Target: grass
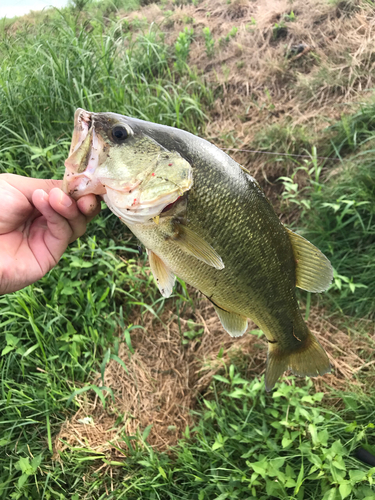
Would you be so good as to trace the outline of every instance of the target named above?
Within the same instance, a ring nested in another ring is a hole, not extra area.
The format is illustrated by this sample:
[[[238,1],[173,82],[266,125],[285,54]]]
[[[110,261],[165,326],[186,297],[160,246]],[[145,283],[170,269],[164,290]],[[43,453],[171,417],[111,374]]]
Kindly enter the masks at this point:
[[[263,381],[249,381],[242,379],[231,364],[226,377],[216,376],[213,399],[203,401],[198,413],[199,423],[195,429],[186,429],[184,438],[171,454],[154,452],[147,444],[147,428],[142,435],[123,437],[126,454],[113,458],[83,448],[61,453],[61,458],[69,474],[64,471],[58,462],[51,467],[41,467],[53,480],[43,488],[51,494],[48,498],[59,498],[58,491],[71,498],[148,499],[171,498],[204,500],[233,498],[253,500],[276,498],[283,500],[317,499],[371,499],[374,493],[372,476],[374,469],[360,463],[354,456],[357,447],[372,447],[374,442],[372,421],[375,411],[372,399],[364,398],[359,401],[347,394],[343,410],[333,412],[321,406],[323,393],[310,394],[311,382],[302,388],[295,387],[294,382],[279,384],[276,392],[271,395],[265,394]],[[26,475],[24,491],[37,493],[31,477],[36,474],[41,489],[44,481],[40,472],[32,471],[32,460],[28,459],[29,473],[24,473],[20,463],[16,470],[19,478]],[[85,474],[83,481],[79,474]]]
[[[339,173],[335,175],[323,186],[321,191],[314,193],[311,200],[312,208],[306,216],[304,223],[307,227],[306,234],[312,236],[319,247],[327,254],[336,270],[337,276],[334,289],[331,293],[331,298],[338,309],[346,314],[359,318],[364,317],[373,317],[375,308],[375,251],[374,247],[375,239],[375,178],[371,150],[367,155],[363,155],[343,164]]]
[[[205,116],[201,109],[211,101],[211,94],[198,79],[179,84],[171,73],[169,48],[164,44],[162,34],[156,29],[135,36],[127,31],[123,33],[121,23],[112,23],[104,33],[104,26],[93,18],[82,27],[77,18],[62,12],[57,18],[40,26],[30,26],[21,37],[3,33],[0,48],[1,66],[0,89],[2,138],[0,144],[0,160],[4,170],[37,176],[55,176],[61,178],[63,171],[63,159],[67,154],[73,112],[78,107],[98,111],[103,110],[116,112],[187,129],[194,132],[202,131]],[[51,32],[58,34],[51,40]]]
[[[334,309],[356,318],[373,318],[375,307],[375,180],[375,174],[373,166],[374,146],[373,103],[370,102],[351,116],[343,116],[340,121],[326,130],[319,140],[321,149],[338,162],[328,162],[317,158],[316,147],[310,160],[301,161],[294,158],[295,169],[290,177],[282,177],[285,189],[282,197],[291,204],[302,208],[299,228],[305,236],[312,241],[329,257],[335,270],[335,279],[328,295]],[[299,177],[301,171],[303,176]]]
[[[105,210],[91,225],[87,235],[70,247],[57,267],[37,283],[21,291],[0,298],[0,335],[2,350],[0,358],[0,499],[173,499],[311,499],[373,499],[373,471],[352,456],[357,446],[374,445],[373,430],[375,410],[372,399],[365,395],[339,395],[343,402],[341,411],[331,411],[333,401],[321,402],[322,395],[313,393],[310,382],[300,389],[292,382],[279,384],[276,392],[266,396],[262,382],[243,380],[233,365],[215,379],[211,393],[196,411],[196,428],[186,429],[183,441],[169,453],[155,452],[147,443],[148,428],[133,436],[123,434],[123,449],[113,456],[94,451],[83,442],[81,447],[62,451],[58,460],[53,460],[53,438],[79,405],[77,397],[89,400],[96,396],[105,410],[113,389],[92,384],[94,373],[103,372],[109,359],[117,360],[126,371],[126,361],[118,358],[120,343],[127,343],[133,307],[160,315],[165,304],[153,283],[145,258],[139,255],[136,243],[124,227]],[[123,7],[136,8],[139,3],[116,0],[75,4],[75,8],[49,12],[42,21],[5,25],[0,29],[0,171],[30,176],[61,178],[69,146],[74,112],[77,107],[95,111],[112,111],[178,127],[203,136],[213,100],[213,90],[187,67],[194,32],[180,29],[179,45],[167,45],[162,30],[138,20],[131,22],[120,19],[118,13]],[[304,192],[290,173],[292,183],[298,185],[283,196],[302,213],[301,226],[330,257],[337,271],[335,285],[330,292],[332,306],[361,318],[374,311],[374,177],[372,165],[373,109],[367,104],[359,113],[343,119],[324,134],[325,140],[337,156],[357,154],[344,161],[334,177],[313,158],[310,163],[294,163],[295,167],[304,167]],[[267,148],[297,152],[312,145],[307,128],[271,126],[258,140]],[[206,35],[206,52],[214,47]],[[183,342],[191,340],[186,331]]]

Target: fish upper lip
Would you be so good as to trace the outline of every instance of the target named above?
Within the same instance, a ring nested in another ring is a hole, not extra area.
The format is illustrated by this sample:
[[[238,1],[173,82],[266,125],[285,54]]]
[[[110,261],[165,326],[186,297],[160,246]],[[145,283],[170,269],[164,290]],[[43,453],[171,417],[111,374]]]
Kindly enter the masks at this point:
[[[87,111],[82,108],[78,108],[76,111],[76,116],[78,112],[78,116],[74,118],[77,118],[77,122],[79,123],[82,121],[88,125],[88,129],[90,129],[92,125],[92,117],[93,113]]]

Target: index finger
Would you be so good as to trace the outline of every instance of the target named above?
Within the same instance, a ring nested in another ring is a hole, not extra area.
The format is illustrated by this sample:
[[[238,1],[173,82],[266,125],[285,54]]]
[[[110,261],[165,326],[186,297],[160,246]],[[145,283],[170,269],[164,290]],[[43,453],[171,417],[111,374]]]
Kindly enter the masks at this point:
[[[62,188],[62,180],[44,179],[38,179],[21,176],[13,174],[0,174],[0,179],[6,182],[16,189],[22,192],[22,193],[32,204],[32,195],[36,189],[42,189],[48,193],[54,188],[59,187],[57,188]]]

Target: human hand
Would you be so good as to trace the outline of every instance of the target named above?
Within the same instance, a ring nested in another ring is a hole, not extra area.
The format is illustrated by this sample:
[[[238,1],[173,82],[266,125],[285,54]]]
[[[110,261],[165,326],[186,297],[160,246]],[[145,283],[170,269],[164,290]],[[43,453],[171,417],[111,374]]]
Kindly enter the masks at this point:
[[[41,180],[9,174],[0,174],[0,295],[18,290],[38,280],[56,265],[69,244],[85,233],[87,223],[100,212],[100,204],[95,196],[90,194],[83,197],[76,202],[61,190],[62,181],[54,180]]]

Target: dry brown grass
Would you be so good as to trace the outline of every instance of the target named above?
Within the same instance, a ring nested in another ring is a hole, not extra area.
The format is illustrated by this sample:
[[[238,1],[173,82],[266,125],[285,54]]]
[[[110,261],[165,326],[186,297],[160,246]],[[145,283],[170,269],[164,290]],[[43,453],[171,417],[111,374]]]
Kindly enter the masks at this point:
[[[119,355],[128,368],[128,374],[115,360],[109,363],[105,371],[104,384],[113,390],[115,397],[114,403],[107,397],[107,407],[104,411],[98,396],[89,393],[78,398],[81,406],[77,413],[63,425],[55,440],[55,453],[69,448],[84,447],[113,457],[126,455],[126,448],[120,434],[133,435],[153,425],[147,441],[156,448],[165,449],[177,443],[187,425],[191,426],[195,422],[191,413],[200,397],[210,397],[210,386],[213,375],[221,371],[233,361],[249,380],[264,374],[267,351],[267,341],[249,333],[238,339],[231,338],[222,328],[211,303],[204,299],[197,301],[196,311],[188,310],[180,319],[181,333],[173,307],[165,311],[162,318],[163,324],[149,313],[134,318],[135,322],[146,328],[132,331],[132,344],[135,354],[131,354],[126,344],[122,344]],[[340,329],[322,315],[322,310],[313,308],[308,323],[310,328],[328,352],[333,369],[333,374],[313,379],[317,389],[329,393],[331,388],[344,389],[351,385],[363,385],[357,374],[371,369],[372,363],[368,361],[375,343],[375,328],[373,324],[368,324],[369,341],[347,329]],[[193,320],[205,329],[200,340],[191,340],[187,346],[182,344],[183,333],[189,328],[189,320]],[[93,417],[93,424],[82,424],[82,419],[89,416]],[[92,382],[101,385],[100,375]],[[249,332],[257,327],[251,323]],[[221,350],[222,357],[217,357]]]
[[[375,11],[369,4],[355,0],[347,0],[334,3],[327,0],[231,0],[206,0],[196,7],[190,4],[179,7],[171,3],[166,5],[151,4],[125,17],[130,20],[136,18],[155,23],[165,34],[167,43],[173,46],[180,32],[187,26],[194,28],[194,40],[191,46],[189,63],[216,91],[217,97],[210,112],[205,134],[207,139],[222,148],[230,146],[243,151],[227,150],[229,154],[237,161],[248,168],[253,176],[258,180],[278,211],[282,185],[277,186],[276,180],[283,175],[289,175],[296,166],[292,161],[275,162],[274,157],[247,152],[254,150],[302,153],[313,144],[319,146],[319,132],[371,97],[370,90],[375,84],[375,58],[373,50],[375,35]],[[214,57],[207,56],[202,29],[209,28],[215,40]],[[308,48],[301,54],[293,54],[293,47],[303,44]],[[238,28],[237,35],[223,42],[233,27]],[[294,21],[287,17],[293,11]]]
[[[366,93],[374,84],[374,65],[373,42],[375,35],[375,11],[365,2],[350,1],[333,4],[325,0],[257,0],[253,1],[235,0],[228,4],[225,0],[211,0],[201,3],[196,7],[192,5],[177,7],[171,4],[163,8],[153,3],[127,18],[142,17],[159,25],[167,35],[167,42],[173,44],[179,33],[187,25],[194,27],[195,36],[190,55],[190,65],[197,68],[207,81],[221,89],[221,95],[216,101],[207,130],[207,137],[220,142],[223,135],[233,131],[242,145],[248,145],[256,133],[266,125],[289,121],[294,126],[308,124],[310,130],[318,130],[331,119],[337,119],[348,103],[368,97]],[[215,40],[215,49],[213,58],[207,57],[202,30],[205,26],[209,28]],[[301,55],[293,55],[291,48],[301,43],[309,48]],[[237,34],[227,42],[223,41],[233,27],[239,28]],[[165,17],[166,9],[173,9],[173,15]],[[295,18],[294,22],[287,17],[293,11]]]

